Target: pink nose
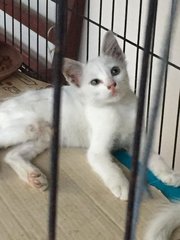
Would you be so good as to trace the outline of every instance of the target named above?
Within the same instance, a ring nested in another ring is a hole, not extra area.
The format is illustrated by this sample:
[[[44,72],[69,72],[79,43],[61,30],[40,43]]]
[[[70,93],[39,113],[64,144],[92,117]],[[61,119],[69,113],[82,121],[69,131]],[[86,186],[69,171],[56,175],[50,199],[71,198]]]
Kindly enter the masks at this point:
[[[106,87],[109,89],[110,91],[110,89],[114,89],[116,86],[116,82],[114,82],[110,85]]]

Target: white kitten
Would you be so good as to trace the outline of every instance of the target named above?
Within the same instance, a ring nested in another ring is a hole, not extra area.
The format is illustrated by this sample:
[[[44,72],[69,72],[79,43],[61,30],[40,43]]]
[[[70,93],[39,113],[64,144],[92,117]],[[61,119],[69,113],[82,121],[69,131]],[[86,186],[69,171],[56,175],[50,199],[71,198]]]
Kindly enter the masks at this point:
[[[61,145],[65,146],[84,147],[88,148],[87,158],[89,163],[93,169],[101,178],[105,184],[115,196],[126,201],[128,197],[128,181],[121,170],[112,159],[111,150],[119,148],[124,148],[131,151],[132,140],[134,132],[134,126],[136,115],[136,97],[129,87],[129,82],[125,59],[124,55],[115,38],[111,32],[108,32],[104,39],[102,55],[84,65],[76,61],[65,59],[63,71],[66,78],[70,85],[62,87]],[[32,186],[44,190],[47,186],[47,181],[45,175],[30,162],[34,157],[49,147],[51,136],[52,104],[53,88],[43,90],[31,91],[10,99],[0,104],[0,147],[7,147],[13,145],[17,145],[6,155],[5,160],[16,172],[20,178]],[[180,175],[175,175],[173,171],[166,165],[159,155],[152,153],[151,160],[149,166],[156,176],[167,183],[176,186],[180,185]]]

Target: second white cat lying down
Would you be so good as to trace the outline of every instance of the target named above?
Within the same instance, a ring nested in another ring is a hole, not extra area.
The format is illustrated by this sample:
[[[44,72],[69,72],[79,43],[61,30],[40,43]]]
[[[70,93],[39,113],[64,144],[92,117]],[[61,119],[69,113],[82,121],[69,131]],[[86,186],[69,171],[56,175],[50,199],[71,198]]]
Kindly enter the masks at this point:
[[[128,196],[129,182],[118,165],[112,161],[111,150],[118,148],[124,148],[130,151],[134,132],[134,124],[136,116],[136,97],[129,87],[129,82],[125,59],[124,55],[115,38],[110,31],[105,36],[101,56],[85,64],[68,59],[64,60],[63,72],[70,85],[62,88],[61,141],[62,146],[84,147],[88,148],[87,155],[88,161],[94,171],[98,174],[105,184],[115,196],[123,200],[127,200]],[[49,147],[51,136],[52,104],[53,87],[45,90],[31,91],[10,99],[0,104],[0,148],[16,145],[6,156],[5,160],[16,172],[23,181],[34,187],[42,190],[46,189],[48,185],[46,177],[40,170],[30,162],[37,155]],[[169,168],[161,157],[157,153],[152,153],[149,166],[153,173],[164,182],[174,186],[180,186],[180,175],[175,173]]]

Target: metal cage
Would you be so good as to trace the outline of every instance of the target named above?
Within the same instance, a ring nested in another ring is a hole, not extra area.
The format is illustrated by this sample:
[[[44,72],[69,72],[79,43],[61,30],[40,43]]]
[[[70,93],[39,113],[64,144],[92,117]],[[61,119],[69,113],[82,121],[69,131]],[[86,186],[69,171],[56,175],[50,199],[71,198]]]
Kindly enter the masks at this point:
[[[134,61],[131,69],[133,81],[132,85],[135,91],[141,100],[139,104],[139,123],[142,123],[143,107],[142,102],[145,106],[146,129],[148,133],[150,121],[153,87],[153,69],[158,61],[161,62],[166,57],[163,68],[164,74],[164,82],[162,88],[162,96],[156,138],[156,148],[161,155],[165,138],[168,142],[168,133],[163,130],[168,126],[167,105],[168,85],[169,71],[177,71],[177,75],[179,74],[180,66],[177,61],[173,61],[173,58],[168,55],[164,56],[157,50],[158,26],[157,27],[158,15],[162,6],[161,1],[154,0],[150,1],[140,0],[136,1],[136,9],[134,9],[136,17],[136,36],[131,39],[131,35],[128,31],[132,8],[133,2],[129,0],[124,0],[121,2],[114,0],[109,1],[101,0],[96,1],[92,0],[83,1],[79,0],[51,0],[42,1],[18,0],[0,0],[0,40],[14,46],[23,55],[23,64],[19,70],[29,75],[48,82],[53,82],[55,88],[54,99],[54,131],[52,149],[52,181],[50,197],[49,240],[55,239],[56,208],[57,180],[58,174],[57,170],[58,158],[59,107],[60,85],[65,83],[60,73],[60,69],[62,65],[62,59],[64,56],[75,59],[79,58],[87,62],[92,56],[100,54],[102,36],[108,30],[113,31],[121,45],[124,52],[128,54],[131,50],[134,52]],[[133,239],[133,220],[136,216],[133,215],[135,196],[135,190],[137,175],[137,169],[138,151],[140,144],[140,133],[141,127],[137,123],[136,128],[134,160],[132,172],[131,187],[129,198],[126,229],[125,240]],[[173,100],[173,120],[169,127],[171,132],[170,140],[171,142],[171,160],[172,168],[178,168],[177,162],[180,155],[180,149],[178,144],[180,137],[179,131],[180,113],[180,85],[177,83],[176,95]],[[147,98],[143,95],[147,86]],[[172,0],[172,9],[176,2]],[[170,21],[175,13],[172,11]],[[145,38],[145,42],[141,41]],[[54,48],[56,48],[54,56]]]

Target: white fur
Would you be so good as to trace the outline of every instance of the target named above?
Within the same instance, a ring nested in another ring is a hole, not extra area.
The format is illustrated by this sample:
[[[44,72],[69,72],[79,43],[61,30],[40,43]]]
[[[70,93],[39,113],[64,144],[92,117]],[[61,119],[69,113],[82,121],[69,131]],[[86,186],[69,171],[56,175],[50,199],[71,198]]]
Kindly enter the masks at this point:
[[[78,62],[69,59],[65,59],[64,64],[64,75],[71,86],[63,86],[62,91],[61,134],[61,142],[62,146],[84,147],[88,148],[87,155],[89,163],[93,169],[100,177],[113,194],[120,199],[127,200],[128,196],[128,181],[119,167],[113,161],[111,154],[111,150],[119,148],[131,149],[136,115],[136,97],[129,87],[129,82],[124,55],[112,33],[109,32],[105,37],[103,47],[103,54],[100,56],[84,65]],[[53,88],[43,90],[31,91],[10,99],[0,104],[0,147],[6,147],[19,144],[6,155],[5,160],[15,170],[19,177],[32,186],[37,187],[43,190],[47,187],[47,182],[45,177],[30,161],[37,155],[49,147],[51,132],[52,104]],[[161,179],[169,184],[177,186],[180,185],[180,175],[175,175],[165,163],[158,154],[153,153],[151,157],[150,168]],[[119,67],[120,71],[116,76],[111,75],[111,70],[114,66]],[[95,86],[90,83],[94,79],[98,79],[102,82]]]
[[[180,204],[169,204],[166,208],[162,209],[162,211],[158,213],[158,215],[152,219],[152,220],[148,226],[145,233],[144,240],[170,240],[172,233],[176,228],[180,226]]]

